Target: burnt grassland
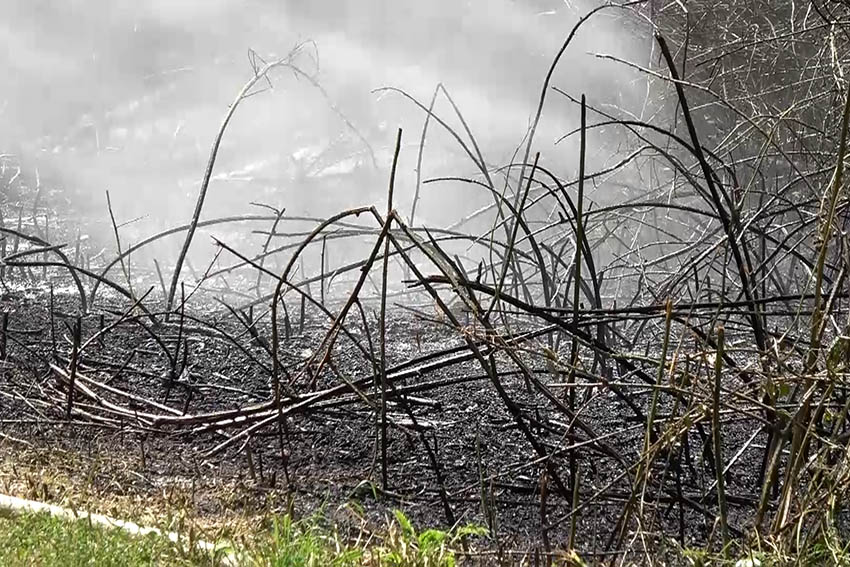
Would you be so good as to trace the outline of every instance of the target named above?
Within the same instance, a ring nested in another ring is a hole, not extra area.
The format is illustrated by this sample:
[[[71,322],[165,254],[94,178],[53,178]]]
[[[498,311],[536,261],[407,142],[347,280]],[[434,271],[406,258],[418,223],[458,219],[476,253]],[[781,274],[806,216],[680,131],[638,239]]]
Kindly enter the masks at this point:
[[[549,560],[570,548],[587,561],[658,560],[694,548],[736,557],[740,550],[775,550],[790,557],[816,544],[839,558],[848,540],[848,410],[847,183],[844,169],[850,106],[844,74],[846,17],[837,3],[787,14],[772,4],[773,31],[747,37],[747,14],[761,9],[754,3],[739,11],[720,5],[684,13],[640,6],[604,8],[622,17],[655,22],[652,65],[639,67],[659,101],[641,117],[594,105],[545,79],[531,129],[512,164],[488,164],[458,107],[448,116],[400,91],[423,111],[423,130],[404,137],[419,139],[417,172],[421,170],[429,128],[448,131],[468,158],[473,174],[416,181],[416,200],[431,182],[492,195],[492,203],[446,227],[424,226],[393,207],[399,139],[384,201],[311,220],[268,206],[256,214],[209,220],[201,215],[219,143],[240,103],[281,69],[298,70],[299,49],[277,62],[260,64],[231,107],[214,145],[191,222],[145,239],[126,243],[113,216],[114,239],[102,246],[84,238],[58,194],[44,190],[13,157],[3,158],[0,240],[0,446],[7,468],[73,468],[65,489],[151,498],[175,485],[207,519],[239,512],[353,502],[378,523],[389,508],[402,508],[420,525],[482,524],[490,532],[468,550],[469,556]],[[578,143],[574,164],[546,165],[532,143],[546,104],[573,104],[581,126],[563,136]],[[622,143],[600,167],[587,167],[595,131],[615,130]],[[5,474],[7,488],[48,499],[60,497],[30,474]],[[212,235],[216,251],[203,267],[187,261],[192,240]],[[551,65],[554,70],[586,19],[580,21]],[[183,250],[177,258],[151,255],[165,244]],[[711,29],[726,34],[723,46],[711,45]],[[440,86],[433,98],[452,99]]]

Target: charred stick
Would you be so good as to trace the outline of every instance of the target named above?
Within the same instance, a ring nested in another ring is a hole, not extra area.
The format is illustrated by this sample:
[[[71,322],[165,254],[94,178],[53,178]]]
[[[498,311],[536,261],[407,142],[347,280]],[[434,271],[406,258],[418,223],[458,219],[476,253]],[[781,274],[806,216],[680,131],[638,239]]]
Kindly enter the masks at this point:
[[[389,488],[388,484],[387,467],[387,419],[386,414],[387,398],[386,327],[386,300],[388,276],[388,265],[390,242],[387,238],[384,243],[384,251],[382,271],[380,329],[381,413],[381,469],[382,487],[385,491]],[[395,178],[402,137],[402,129],[398,128],[396,143],[389,184],[387,202],[387,213],[386,222],[388,228],[393,210],[393,202]],[[324,261],[324,252],[322,257]]]
[[[79,360],[79,351],[81,342],[82,324],[82,317],[78,315],[75,320],[72,333],[73,337],[72,351],[68,376],[68,388],[66,406],[66,419],[70,420],[73,408],[75,385]]]
[[[7,352],[8,344],[8,331],[9,315],[7,311],[3,311],[0,315],[0,360],[6,361],[8,357],[8,350]]]

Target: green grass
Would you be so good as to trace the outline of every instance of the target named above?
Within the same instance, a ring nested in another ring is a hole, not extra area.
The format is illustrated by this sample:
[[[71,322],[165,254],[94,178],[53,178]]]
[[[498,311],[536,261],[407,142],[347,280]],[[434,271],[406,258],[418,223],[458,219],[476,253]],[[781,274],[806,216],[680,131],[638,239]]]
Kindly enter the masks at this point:
[[[61,520],[44,514],[32,515],[27,514],[10,518],[0,518],[0,564],[6,567],[27,566],[40,566],[47,567],[95,565],[108,566],[187,565],[202,565],[201,558],[183,557],[175,545],[167,539],[153,535],[135,537],[121,530],[100,528],[84,520],[73,522]]]
[[[429,529],[418,532],[402,512],[396,511],[381,533],[373,533],[362,528],[344,536],[321,514],[296,521],[289,515],[267,517],[267,527],[250,540],[242,539],[236,544],[216,543],[218,558],[197,550],[191,552],[159,535],[133,536],[119,529],[96,526],[85,520],[73,522],[41,514],[26,514],[8,518],[0,517],[0,566],[5,567],[145,566],[153,565],[182,566],[210,566],[226,555],[236,559],[238,565],[284,567],[453,567],[459,564],[455,553],[465,536],[485,535],[483,527],[467,526],[448,531]],[[850,544],[836,538],[809,543],[797,553],[790,554],[767,542],[762,542],[758,550],[721,554],[692,549],[681,550],[681,560],[695,567],[768,567],[825,565],[850,566]],[[590,565],[574,554],[565,553],[553,565],[576,567]]]
[[[266,517],[267,527],[250,540],[244,538],[236,544],[216,543],[219,560],[226,554],[245,566],[299,567],[454,567],[459,564],[455,553],[465,536],[484,535],[485,529],[469,525],[448,531],[429,529],[418,532],[401,511],[395,511],[393,517],[379,533],[368,532],[362,527],[353,534],[342,535],[322,514],[295,521],[290,515]],[[214,557],[198,550],[190,552],[159,535],[133,536],[119,529],[99,527],[84,520],[73,522],[39,514],[26,514],[10,518],[0,517],[0,567],[146,566],[209,566],[218,564]],[[726,555],[691,549],[681,550],[681,560],[695,567],[769,567],[827,565],[850,566],[849,544],[835,541],[821,541],[808,545],[798,553],[788,554],[765,542],[756,550]],[[574,554],[566,553],[552,564],[559,566],[590,566]]]
[[[352,567],[366,565],[377,567],[454,567],[457,563],[453,550],[466,535],[483,535],[484,529],[472,526],[462,527],[451,531],[427,530],[418,533],[403,513],[396,511],[386,530],[378,536],[361,529],[357,538],[343,537],[320,516],[296,521],[287,515],[270,518],[270,529],[252,540],[235,545],[217,544],[218,552],[237,558],[239,565],[257,565],[279,567]],[[212,557],[200,551],[188,553],[167,539],[158,535],[134,536],[120,530],[95,526],[84,520],[74,522],[58,519],[42,514],[27,514],[8,519],[0,518],[0,567],[28,566],[58,567],[91,565],[104,566],[137,566],[160,565],[188,566],[217,564]]]

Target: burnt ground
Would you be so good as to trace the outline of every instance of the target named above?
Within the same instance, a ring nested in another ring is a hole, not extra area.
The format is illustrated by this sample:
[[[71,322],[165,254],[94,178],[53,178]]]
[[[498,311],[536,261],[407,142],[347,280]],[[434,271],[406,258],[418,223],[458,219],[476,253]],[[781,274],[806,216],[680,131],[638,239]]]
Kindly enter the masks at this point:
[[[392,275],[386,323],[386,412],[381,410],[380,329],[377,264],[329,354],[324,348],[335,316],[343,308],[360,270],[355,266],[337,277],[323,302],[314,279],[310,301],[288,292],[280,318],[281,414],[273,408],[271,329],[267,277],[259,291],[256,271],[221,269],[210,279],[189,265],[185,281],[203,281],[198,292],[188,283],[183,291],[190,299],[167,316],[157,274],[134,255],[133,286],[139,305],[103,283],[86,312],[65,266],[43,263],[50,253],[37,252],[0,266],[0,313],[5,314],[0,361],[0,489],[9,493],[111,513],[171,522],[175,507],[212,533],[251,532],[268,511],[324,512],[342,525],[384,527],[391,509],[402,508],[417,526],[485,525],[492,535],[474,543],[484,553],[523,557],[567,547],[574,517],[574,546],[585,559],[602,559],[649,550],[656,559],[683,547],[719,547],[710,404],[714,354],[705,334],[719,318],[713,303],[701,311],[683,307],[673,331],[670,371],[661,378],[649,452],[645,440],[664,327],[663,305],[621,316],[616,310],[584,313],[577,326],[589,332],[605,326],[607,356],[588,339],[580,344],[572,365],[572,331],[556,324],[573,316],[544,317],[536,308],[494,314],[488,331],[472,313],[458,311],[458,326],[403,272]],[[758,399],[764,391],[752,391],[752,336],[734,302],[724,318],[731,354],[725,360],[721,419],[729,525],[733,535],[749,533],[759,500],[767,436]],[[5,221],[4,258],[39,247],[8,233],[9,229],[63,244],[73,263],[99,274],[115,243],[95,235],[75,250],[82,218],[60,192],[8,191],[0,202]],[[267,234],[230,232],[228,242],[238,250],[261,248]],[[366,245],[349,247],[344,263],[365,257],[376,235],[351,225],[353,237],[366,235]],[[789,299],[787,315],[774,315],[774,327],[790,326],[799,300]],[[107,274],[115,287],[128,291],[120,264]],[[70,420],[67,414],[72,359],[77,366]],[[81,354],[74,355],[74,327],[79,319]],[[386,458],[381,443],[381,417],[386,413]],[[91,295],[94,281],[84,274],[82,284]],[[485,365],[475,358],[470,343],[483,353]],[[775,509],[778,494],[771,495],[768,514]],[[277,260],[267,267],[280,274]]]
[[[183,486],[196,513],[213,526],[215,517],[245,516],[270,507],[281,510],[291,500],[302,514],[319,507],[333,511],[352,500],[378,526],[391,508],[402,508],[419,526],[450,525],[425,439],[436,460],[454,522],[489,525],[495,538],[482,544],[517,550],[566,546],[569,521],[543,531],[543,521],[558,520],[570,511],[569,500],[559,494],[540,459],[478,363],[469,357],[461,331],[485,345],[484,334],[472,325],[456,331],[426,308],[417,312],[396,305],[387,324],[388,373],[397,391],[388,401],[387,488],[383,490],[375,408],[380,406],[380,388],[363,384],[356,395],[349,387],[286,417],[284,428],[267,427],[213,456],[204,454],[245,427],[223,427],[216,433],[203,426],[154,425],[149,419],[134,420],[131,412],[163,414],[154,403],[186,415],[249,407],[271,397],[267,319],[258,321],[255,337],[225,307],[211,303],[191,317],[155,326],[138,312],[91,343],[79,359],[79,373],[101,398],[123,408],[117,411],[78,393],[72,422],[65,419],[67,387],[49,367],[52,360],[63,369],[70,365],[72,328],[79,302],[72,293],[55,293],[52,322],[49,293],[41,287],[4,292],[1,306],[8,314],[8,352],[0,373],[1,448],[9,483],[16,464],[61,462],[73,491],[96,493],[106,503],[117,495],[154,500],[168,487]],[[537,440],[546,448],[566,484],[569,467],[563,448],[573,443],[581,483],[576,545],[584,555],[605,557],[611,533],[632,490],[630,480],[616,478],[639,457],[646,425],[612,391],[596,389],[580,418],[623,460],[619,463],[585,432],[569,430],[569,418],[547,401],[517,373],[506,370],[499,376],[506,394],[518,405]],[[663,544],[661,533],[690,545],[701,543],[713,529],[711,476],[698,453],[704,442],[696,428],[690,438],[694,456],[675,473],[662,457],[657,473],[682,479],[666,492],[647,494],[645,505],[657,511],[656,526],[643,526],[644,536]],[[348,338],[342,338],[332,353],[335,370],[294,380],[289,392],[296,397],[333,387],[373,377],[371,363]],[[290,322],[290,336],[282,340],[281,360],[293,376],[311,355],[327,332],[329,321],[307,309],[303,326],[297,318]],[[126,311],[129,302],[112,297],[98,301],[82,320],[83,343]],[[745,510],[755,502],[755,466],[744,459],[730,471],[730,500]],[[528,366],[560,396],[565,395],[539,353],[544,343],[538,338],[522,344]],[[19,490],[50,499],[50,488],[17,475]],[[179,339],[187,354],[178,353],[179,377],[171,380],[168,351],[174,352]],[[369,344],[363,327],[350,315],[352,336]],[[373,305],[365,304],[369,334],[378,329]],[[632,402],[646,408],[649,398],[637,390]],[[677,499],[673,487],[679,487],[688,505]],[[79,459],[90,464],[75,467],[67,464]],[[732,434],[730,456],[738,442]],[[546,505],[541,516],[541,487]]]

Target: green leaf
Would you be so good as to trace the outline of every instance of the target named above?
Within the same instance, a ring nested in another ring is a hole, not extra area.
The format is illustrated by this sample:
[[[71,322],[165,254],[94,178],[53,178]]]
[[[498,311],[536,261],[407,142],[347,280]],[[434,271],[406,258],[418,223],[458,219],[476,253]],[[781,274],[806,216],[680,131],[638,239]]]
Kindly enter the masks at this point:
[[[416,536],[415,531],[412,524],[402,511],[396,509],[392,511],[396,520],[402,529],[403,534],[408,537],[415,538]]]
[[[437,547],[445,541],[448,535],[446,532],[434,529],[429,529],[419,534],[418,540],[420,547],[424,548]]]
[[[485,536],[489,535],[489,531],[487,527],[473,524],[469,524],[458,528],[454,531],[452,539],[452,544],[462,538],[469,536]]]

